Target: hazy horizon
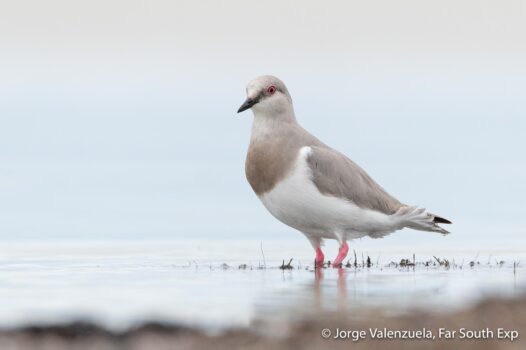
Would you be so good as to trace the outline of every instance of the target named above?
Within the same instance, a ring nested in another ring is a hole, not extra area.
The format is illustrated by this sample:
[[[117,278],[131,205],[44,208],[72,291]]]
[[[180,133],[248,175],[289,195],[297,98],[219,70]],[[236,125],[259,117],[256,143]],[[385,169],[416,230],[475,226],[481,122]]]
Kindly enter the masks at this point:
[[[215,237],[250,238],[257,240],[304,237],[274,219],[259,202],[244,178],[244,160],[252,119],[251,112],[236,115],[248,82],[257,75],[272,74],[282,78],[291,92],[299,123],[325,142],[349,156],[398,199],[409,204],[419,205],[454,221],[448,241],[452,245],[483,239],[512,246],[516,239],[523,240],[526,228],[522,221],[526,188],[525,139],[526,129],[526,6],[522,1],[363,2],[336,1],[325,4],[274,0],[265,2],[163,1],[94,1],[87,3],[21,1],[4,5],[0,15],[0,41],[3,51],[0,61],[0,160],[0,239],[97,239],[160,238],[195,239]],[[442,237],[419,232],[394,233],[386,242],[439,244]]]

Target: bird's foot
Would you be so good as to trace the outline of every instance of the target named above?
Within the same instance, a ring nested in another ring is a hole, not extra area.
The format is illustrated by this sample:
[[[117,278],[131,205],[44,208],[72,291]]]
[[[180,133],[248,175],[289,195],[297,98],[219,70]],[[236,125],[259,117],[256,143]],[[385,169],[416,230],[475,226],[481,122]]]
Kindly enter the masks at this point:
[[[323,268],[324,264],[324,255],[321,249],[321,248],[318,247],[316,250],[315,264],[315,268]]]
[[[349,250],[348,244],[345,242],[340,246],[338,255],[337,256],[333,262],[332,265],[334,268],[338,268],[342,266],[342,263],[345,258],[346,257]]]

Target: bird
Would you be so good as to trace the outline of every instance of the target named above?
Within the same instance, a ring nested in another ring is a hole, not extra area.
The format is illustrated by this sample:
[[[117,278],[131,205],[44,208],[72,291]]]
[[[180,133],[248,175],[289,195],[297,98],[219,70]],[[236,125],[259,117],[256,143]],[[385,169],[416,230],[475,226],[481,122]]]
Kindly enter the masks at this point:
[[[303,128],[296,119],[291,96],[285,84],[276,76],[266,75],[251,79],[246,88],[246,99],[236,113],[251,109],[253,116],[250,140],[245,162],[245,174],[249,184],[268,211],[278,220],[304,234],[310,242],[315,251],[314,268],[324,266],[324,254],[321,248],[325,239],[336,239],[339,245],[338,254],[331,264],[340,268],[349,250],[348,241],[363,237],[380,238],[400,229],[407,228],[423,231],[437,232],[445,235],[450,233],[437,224],[452,224],[449,220],[418,207],[404,204],[392,196],[378,184],[358,165],[342,153],[328,146]]]

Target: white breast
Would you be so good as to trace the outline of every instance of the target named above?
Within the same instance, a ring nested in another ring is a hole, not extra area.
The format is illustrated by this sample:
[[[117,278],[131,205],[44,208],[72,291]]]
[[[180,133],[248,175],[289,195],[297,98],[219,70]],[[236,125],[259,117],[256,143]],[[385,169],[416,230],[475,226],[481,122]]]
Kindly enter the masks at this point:
[[[325,238],[348,239],[362,237],[366,235],[382,236],[397,229],[396,225],[389,216],[376,211],[360,208],[350,201],[332,196],[325,195],[320,192],[312,181],[312,174],[307,162],[307,158],[311,151],[311,147],[304,147],[300,149],[296,163],[290,174],[270,191],[258,197],[266,208],[280,221],[307,234],[314,235]]]

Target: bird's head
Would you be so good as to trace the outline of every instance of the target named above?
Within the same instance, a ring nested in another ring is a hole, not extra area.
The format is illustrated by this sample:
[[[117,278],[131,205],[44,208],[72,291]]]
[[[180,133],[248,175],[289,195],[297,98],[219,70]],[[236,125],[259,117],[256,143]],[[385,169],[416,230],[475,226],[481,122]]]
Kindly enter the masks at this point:
[[[252,109],[255,115],[268,115],[272,116],[290,112],[293,114],[292,105],[292,100],[288,91],[284,83],[276,77],[267,75],[256,78],[249,82],[246,89],[247,98],[238,110],[238,113],[242,112],[248,109]]]

